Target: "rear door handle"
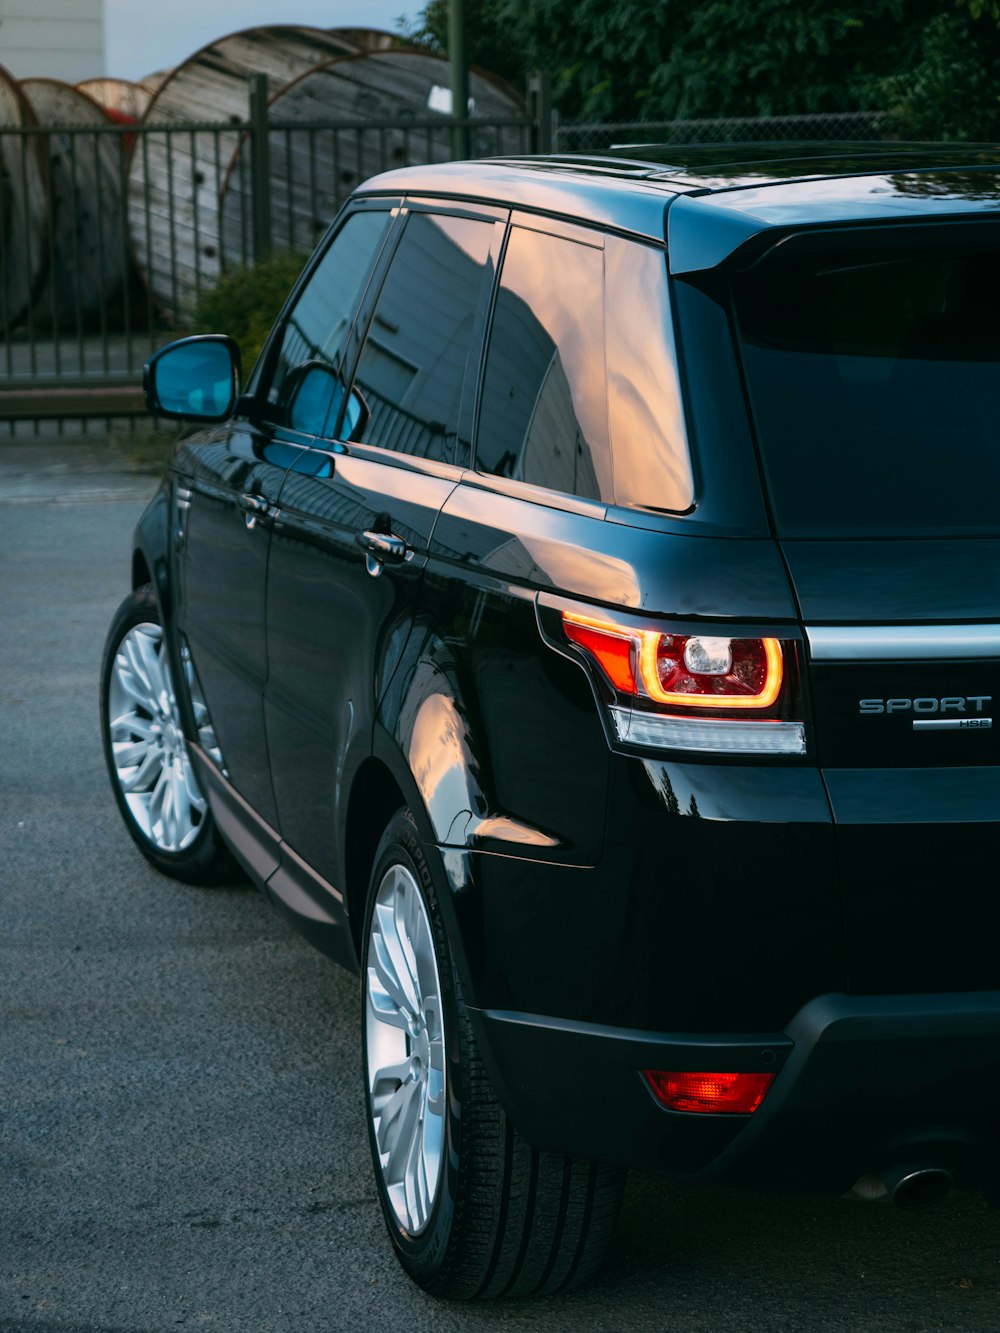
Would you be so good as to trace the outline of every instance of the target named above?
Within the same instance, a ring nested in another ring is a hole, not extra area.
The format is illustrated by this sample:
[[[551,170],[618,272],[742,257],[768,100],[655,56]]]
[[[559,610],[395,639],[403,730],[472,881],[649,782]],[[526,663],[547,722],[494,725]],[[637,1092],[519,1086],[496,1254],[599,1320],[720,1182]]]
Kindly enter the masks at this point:
[[[366,553],[366,566],[369,573],[375,578],[380,574],[384,563],[400,563],[406,560],[411,552],[403,538],[391,533],[387,534],[370,530],[366,530],[356,536],[357,543]]]
[[[252,529],[259,518],[274,518],[278,511],[265,497],[256,494],[242,493],[237,497],[237,504],[244,514],[247,527]]]

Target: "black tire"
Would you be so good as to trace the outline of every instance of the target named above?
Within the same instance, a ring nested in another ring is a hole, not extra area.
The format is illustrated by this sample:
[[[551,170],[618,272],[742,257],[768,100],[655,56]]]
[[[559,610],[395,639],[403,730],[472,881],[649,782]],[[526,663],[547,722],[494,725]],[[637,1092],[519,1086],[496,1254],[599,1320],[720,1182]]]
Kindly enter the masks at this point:
[[[604,1262],[612,1240],[626,1173],[619,1167],[536,1150],[514,1129],[494,1094],[469,1021],[437,899],[434,877],[410,813],[403,809],[392,819],[377,850],[365,917],[362,968],[363,1007],[368,986],[373,912],[378,888],[392,866],[408,868],[418,884],[431,925],[442,998],[446,1060],[445,1142],[437,1195],[421,1233],[413,1236],[401,1225],[389,1198],[375,1136],[370,1095],[367,1044],[363,1019],[364,1082],[373,1161],[382,1210],[398,1258],[409,1275],[432,1295],[457,1299],[542,1296],[581,1287],[594,1278]]]
[[[109,705],[113,674],[119,649],[128,634],[142,624],[162,627],[158,605],[152,585],[144,585],[131,593],[120,605],[111,623],[105,646],[101,672],[101,693],[100,708],[102,741],[112,789],[125,825],[142,854],[159,870],[170,877],[190,883],[213,884],[230,882],[242,873],[220,838],[209,810],[197,817],[197,830],[191,842],[178,851],[164,850],[141,827],[127,801],[120,781],[112,747]],[[177,744],[185,746],[182,736]]]

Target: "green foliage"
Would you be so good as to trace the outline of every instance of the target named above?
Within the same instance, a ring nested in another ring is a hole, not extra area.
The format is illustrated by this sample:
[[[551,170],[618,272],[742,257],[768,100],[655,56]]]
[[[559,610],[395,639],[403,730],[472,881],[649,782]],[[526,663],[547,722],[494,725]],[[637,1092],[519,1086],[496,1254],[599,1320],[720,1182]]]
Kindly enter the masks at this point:
[[[604,121],[803,114],[897,109],[905,133],[924,137],[985,138],[998,135],[998,91],[1000,87],[1000,0],[720,0],[479,0],[468,4],[468,41],[473,62],[519,80],[532,68],[552,70],[556,103],[564,119]],[[430,0],[409,36],[441,54],[446,52],[448,0]]]
[[[195,310],[192,331],[199,333],[227,333],[240,345],[245,376],[249,373],[261,350],[272,325],[292,286],[302,270],[306,257],[300,254],[282,252],[269,256],[253,267],[229,269],[214,286],[201,294]]]
[[[880,103],[896,112],[903,135],[913,139],[1000,140],[1000,33],[994,5],[971,2],[967,7],[983,15],[981,19],[958,12],[938,14],[924,29],[914,61],[904,74],[884,79],[875,91]]]

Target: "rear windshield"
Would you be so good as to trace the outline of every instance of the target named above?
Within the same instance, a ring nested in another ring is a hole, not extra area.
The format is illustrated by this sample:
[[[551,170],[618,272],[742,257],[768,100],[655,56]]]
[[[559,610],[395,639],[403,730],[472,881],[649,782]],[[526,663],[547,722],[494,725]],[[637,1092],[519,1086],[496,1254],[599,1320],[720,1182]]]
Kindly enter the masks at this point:
[[[777,529],[784,536],[907,536],[1000,533],[1000,250],[972,252],[965,246],[947,252],[858,254],[767,265],[735,277],[732,290],[748,392]]]

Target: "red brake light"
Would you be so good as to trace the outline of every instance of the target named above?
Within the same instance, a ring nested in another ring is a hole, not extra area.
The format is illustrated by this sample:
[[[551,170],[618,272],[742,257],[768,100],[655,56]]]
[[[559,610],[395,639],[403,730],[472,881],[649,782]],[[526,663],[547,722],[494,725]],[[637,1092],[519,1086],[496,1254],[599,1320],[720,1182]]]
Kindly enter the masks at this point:
[[[705,1114],[751,1114],[759,1107],[774,1078],[774,1073],[727,1073],[643,1070],[643,1075],[659,1102],[672,1110]]]
[[[628,628],[612,623],[564,611],[563,623],[566,636],[593,655],[614,687],[622,693],[646,697],[656,703],[673,706],[731,710],[766,709],[775,704],[781,692],[784,673],[781,643],[773,638],[731,639],[717,636],[665,635],[655,631]]]

